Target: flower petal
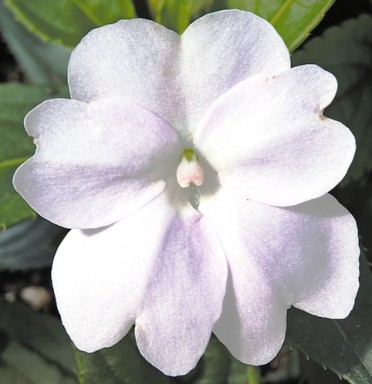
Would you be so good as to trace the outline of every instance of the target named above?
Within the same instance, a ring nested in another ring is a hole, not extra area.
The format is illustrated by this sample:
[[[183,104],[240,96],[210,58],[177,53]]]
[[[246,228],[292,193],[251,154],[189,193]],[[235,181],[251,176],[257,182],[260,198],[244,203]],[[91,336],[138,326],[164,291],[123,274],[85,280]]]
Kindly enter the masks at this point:
[[[88,102],[103,97],[119,96],[124,100],[136,103],[157,114],[172,124],[177,120],[178,101],[177,92],[177,87],[172,87],[176,76],[175,71],[177,69],[179,37],[176,33],[150,20],[138,19],[125,20],[93,30],[85,36],[72,53],[69,63],[68,72],[69,86],[72,98]]]
[[[165,184],[164,180],[168,174],[175,174],[180,151],[176,132],[167,125],[165,121],[139,106],[114,99],[105,99],[87,104],[72,100],[59,99],[45,102],[30,112],[25,119],[26,128],[37,144],[36,155],[18,169],[14,178],[14,184],[17,190],[40,215],[61,226],[72,228],[93,228],[111,224],[141,207],[163,191]]]
[[[287,307],[279,295],[275,294],[257,269],[249,263],[244,255],[234,255],[228,259],[230,274],[221,316],[212,331],[237,359],[247,364],[258,365],[266,364],[276,356],[282,346],[285,336]]]
[[[136,321],[136,336],[138,347],[145,358],[166,374],[175,376],[185,374],[194,367],[206,349],[214,325],[221,313],[223,298],[225,293],[227,273],[226,261],[224,253],[217,236],[210,224],[197,211],[189,209],[184,213],[174,217],[166,229],[162,247],[158,249],[159,254],[154,266],[153,272],[147,287],[142,306],[142,310]]]
[[[239,82],[255,74],[262,73],[269,75],[274,75],[290,68],[290,59],[288,51],[282,39],[271,25],[263,19],[251,13],[238,10],[225,10],[220,12],[210,13],[200,18],[190,25],[182,36],[182,63],[187,92],[187,104],[189,124],[191,129],[197,124],[209,106],[219,97]]]
[[[191,130],[204,113],[208,106],[235,84],[253,74],[260,73],[276,74],[290,67],[289,53],[283,41],[268,22],[250,13],[236,10],[227,10],[206,15],[190,25],[181,38],[175,33],[151,21],[142,19],[126,20],[91,31],[74,50],[71,56],[68,69],[69,85],[72,98],[83,101],[89,101],[108,96],[119,96],[128,101],[134,102],[159,115],[179,131]]]
[[[228,187],[247,198],[272,205],[281,206],[294,205],[320,196],[332,189],[344,176],[352,160],[355,150],[355,140],[350,131],[340,123],[324,117],[321,112],[333,99],[337,86],[335,78],[327,72],[314,65],[309,65],[294,68],[271,78],[263,76],[256,76],[240,83],[215,102],[207,112],[196,133],[195,144],[213,166],[218,171],[221,185]]]
[[[66,330],[78,348],[90,352],[113,345],[121,339],[136,321],[136,337],[139,349],[146,359],[166,374],[177,375],[186,373],[194,367],[207,346],[214,324],[220,315],[225,291],[227,270],[225,257],[215,232],[200,214],[191,208],[179,214],[167,201],[164,193],[152,202],[135,213],[107,228],[91,230],[73,230],[68,234],[58,250],[54,263],[52,274],[57,303]]]
[[[359,254],[357,230],[354,219],[330,194],[291,208],[280,208],[235,198],[225,191],[219,193],[216,197],[202,200],[199,208],[216,229],[226,253],[230,270],[230,282],[221,319],[216,325],[215,333],[238,359],[251,364],[262,364],[268,362],[278,351],[284,338],[286,309],[292,305],[316,315],[332,318],[345,318],[352,308],[358,287],[358,260]]]
[[[89,352],[114,345],[129,331],[141,306],[142,300],[165,229],[172,218],[172,214],[159,197],[151,203],[124,219],[106,228],[82,230],[71,230],[58,249],[53,265],[52,274],[53,285],[58,307],[64,326],[75,344],[79,349]]]

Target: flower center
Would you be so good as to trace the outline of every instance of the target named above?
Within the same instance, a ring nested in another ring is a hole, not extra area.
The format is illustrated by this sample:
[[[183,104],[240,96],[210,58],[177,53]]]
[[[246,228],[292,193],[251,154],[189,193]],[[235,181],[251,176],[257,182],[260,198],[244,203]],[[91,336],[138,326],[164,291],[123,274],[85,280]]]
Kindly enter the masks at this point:
[[[197,186],[202,185],[204,178],[202,169],[198,161],[198,158],[195,152],[191,149],[188,148],[183,151],[180,163],[179,163],[176,174],[178,183],[182,188],[186,188],[193,184]]]

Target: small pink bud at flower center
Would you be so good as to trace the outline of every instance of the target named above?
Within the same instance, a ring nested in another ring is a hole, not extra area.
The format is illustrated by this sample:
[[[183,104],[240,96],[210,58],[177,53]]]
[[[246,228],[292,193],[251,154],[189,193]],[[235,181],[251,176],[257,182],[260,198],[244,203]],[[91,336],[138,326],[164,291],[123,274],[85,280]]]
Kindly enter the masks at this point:
[[[192,183],[198,186],[202,185],[204,179],[203,175],[203,171],[198,161],[197,156],[192,149],[185,149],[182,155],[181,161],[177,169],[176,175],[178,184],[183,188],[187,188]]]

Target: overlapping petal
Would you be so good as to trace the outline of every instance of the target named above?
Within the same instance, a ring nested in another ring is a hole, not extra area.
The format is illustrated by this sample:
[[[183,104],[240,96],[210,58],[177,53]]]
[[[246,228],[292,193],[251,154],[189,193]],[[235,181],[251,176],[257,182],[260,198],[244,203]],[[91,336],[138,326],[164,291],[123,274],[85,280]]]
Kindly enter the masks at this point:
[[[172,124],[177,120],[179,103],[178,91],[176,83],[178,64],[179,35],[152,21],[140,19],[132,20],[125,20],[93,30],[85,36],[72,53],[69,63],[68,72],[69,86],[72,98],[87,102],[104,97],[120,96],[124,100],[139,104],[160,116]]]
[[[79,349],[90,352],[106,347],[112,346],[124,337],[134,323],[141,304],[157,253],[156,245],[161,242],[161,236],[170,218],[165,212],[161,217],[154,218],[158,212],[158,206],[149,204],[134,214],[106,228],[82,230],[71,230],[60,245],[53,263],[52,275],[53,285],[59,311],[64,325],[72,340]]]
[[[225,94],[210,107],[200,124],[194,138],[194,143],[218,172],[221,185],[228,187],[245,197],[268,204],[279,206],[294,205],[323,195],[339,183],[346,173],[355,153],[355,140],[349,129],[340,123],[322,116],[323,109],[332,101],[338,84],[331,74],[313,65],[308,65],[294,68],[273,77],[261,75],[252,77],[240,83]]]
[[[72,53],[68,72],[70,89],[72,98],[86,102],[108,96],[119,96],[126,100],[139,104],[162,117],[179,131],[192,130],[209,105],[235,84],[253,74],[259,73],[276,74],[290,67],[289,54],[283,42],[272,26],[264,20],[250,13],[236,10],[228,10],[206,15],[190,25],[181,38],[175,33],[151,21],[142,19],[126,20],[94,30],[85,37]]]
[[[112,98],[99,100],[88,104],[71,100],[52,100],[43,103],[28,114],[25,123],[29,135],[33,136],[37,146],[36,154],[18,169],[14,178],[14,185],[18,191],[40,215],[57,224],[70,228],[93,228],[111,224],[144,205],[162,192],[165,186],[165,178],[170,174],[175,174],[180,151],[178,138],[174,130],[162,119],[141,107]]]
[[[255,74],[262,73],[269,75],[275,75],[290,68],[290,59],[288,51],[282,39],[267,21],[251,13],[237,10],[224,10],[224,11],[208,14],[192,23],[181,37],[182,45],[182,53],[181,60],[183,79],[187,93],[187,113],[186,117],[191,131],[193,131],[200,119],[211,104],[219,97],[239,82]]]
[[[206,348],[214,325],[221,312],[226,283],[227,270],[225,257],[217,236],[213,229],[197,211],[177,212],[168,202],[164,194],[133,214],[108,228],[92,230],[72,230],[60,246],[53,267],[53,283],[58,305],[65,327],[79,349],[91,351],[112,345],[124,336],[136,319],[136,338],[140,350],[147,360],[167,374],[174,375],[184,374],[194,367]]]
[[[271,286],[267,283],[257,267],[247,260],[247,255],[241,254],[230,254],[228,258],[230,277],[228,284],[221,317],[216,324],[213,331],[219,339],[237,359],[245,363],[256,365],[266,364],[274,358],[282,346],[285,337],[287,306],[283,299],[273,291]]]
[[[278,208],[243,199],[234,198],[228,193],[220,192],[217,196],[201,201],[200,210],[217,230],[226,254],[230,270],[230,282],[221,319],[216,326],[215,333],[238,359],[253,364],[262,364],[271,360],[279,349],[284,338],[286,309],[292,305],[316,315],[332,318],[345,318],[352,308],[358,287],[358,262],[359,252],[357,230],[354,219],[330,194],[291,208]]]
[[[165,373],[171,375],[185,374],[193,368],[206,349],[214,324],[220,315],[226,286],[227,270],[225,255],[213,227],[196,211],[187,210],[183,215],[175,216],[171,223],[167,226],[163,241],[162,247],[158,249],[158,258],[154,264],[151,280],[147,286],[146,295],[143,300],[141,313],[137,319],[136,328],[136,337],[139,349],[146,359]]]

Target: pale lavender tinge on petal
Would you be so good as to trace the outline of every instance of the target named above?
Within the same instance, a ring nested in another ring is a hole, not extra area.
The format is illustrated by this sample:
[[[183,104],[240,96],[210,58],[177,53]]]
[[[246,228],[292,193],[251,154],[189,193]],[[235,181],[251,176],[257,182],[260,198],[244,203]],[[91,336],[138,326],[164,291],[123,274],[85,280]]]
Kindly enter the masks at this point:
[[[357,230],[354,219],[330,194],[291,208],[279,208],[235,197],[225,191],[220,191],[217,196],[201,201],[200,210],[216,229],[227,256],[230,271],[228,289],[221,318],[215,329],[216,334],[237,358],[247,363],[260,364],[268,362],[278,351],[284,338],[286,310],[292,305],[316,315],[331,318],[345,318],[352,309],[358,287],[359,261],[359,252]]]
[[[263,275],[275,292],[280,292],[288,304],[305,310],[316,315],[331,318],[345,318],[352,309],[358,288],[359,264],[359,251],[357,227],[355,221],[348,211],[333,197],[327,194],[322,197],[293,207],[285,208],[272,207],[258,203],[247,202],[235,210],[235,220],[240,221],[240,236],[245,238],[246,246]]]
[[[45,102],[33,110],[27,115],[25,123],[28,133],[33,136],[37,146],[36,154],[18,169],[14,178],[14,184],[17,190],[40,215],[59,225],[70,228],[93,228],[111,224],[141,207],[163,191],[165,184],[165,179],[176,172],[177,160],[180,152],[179,141],[176,133],[165,121],[140,106],[113,98],[103,99],[87,104],[73,100],[53,100]]]
[[[254,264],[249,262],[247,255],[239,254],[228,254],[229,276],[226,293],[221,317],[216,324],[213,331],[219,339],[237,359],[247,364],[258,365],[266,364],[276,356],[282,346],[285,336],[287,307],[282,297],[274,291]]]
[[[166,228],[161,246],[158,250],[158,258],[154,264],[151,276],[143,299],[141,312],[137,318],[135,331],[138,347],[145,358],[164,373],[172,376],[186,374],[194,367],[206,349],[214,325],[221,313],[223,298],[225,293],[227,272],[225,255],[215,231],[200,213],[190,207],[176,215]]]
[[[213,229],[199,213],[191,208],[178,212],[168,203],[166,195],[162,194],[146,206],[124,219],[106,228],[85,230],[72,230],[61,244],[54,262],[52,274],[58,308],[67,331],[78,348],[90,352],[113,345],[121,339],[136,321],[136,337],[139,349],[146,359],[156,367],[169,375],[185,374],[194,367],[206,349],[213,327],[221,312],[227,277],[226,260],[218,239]]]
[[[312,64],[294,68],[273,77],[259,75],[242,82],[225,94],[210,107],[199,126],[195,136],[195,145],[218,171],[220,183],[246,198],[272,205],[281,206],[294,205],[320,196],[326,193],[342,180],[352,160],[355,150],[355,140],[349,129],[340,123],[323,116],[322,111],[334,97],[337,86],[335,78],[329,73]]]
[[[313,255],[313,269],[309,273],[309,284],[305,283],[302,287],[300,296],[292,305],[317,316],[339,319],[347,317],[354,305],[354,300],[359,287],[359,256],[360,252],[358,232],[356,222],[350,213],[330,195],[326,195],[321,198],[288,209],[293,218],[297,218],[297,225],[303,227],[308,226],[306,240],[303,253]],[[304,224],[299,218],[304,216],[311,218]],[[292,271],[292,276],[297,274],[295,267]],[[283,260],[284,265],[287,260]],[[297,286],[301,286],[300,281]]]

